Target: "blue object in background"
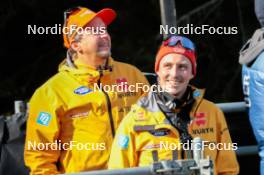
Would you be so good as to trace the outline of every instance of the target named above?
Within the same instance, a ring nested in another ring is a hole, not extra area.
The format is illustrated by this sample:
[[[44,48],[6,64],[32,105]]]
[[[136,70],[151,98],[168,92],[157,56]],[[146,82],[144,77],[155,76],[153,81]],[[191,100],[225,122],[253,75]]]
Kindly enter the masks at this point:
[[[251,69],[258,71],[264,72],[264,50],[258,57],[253,64],[252,63]]]
[[[243,65],[242,74],[243,91],[245,96],[245,100],[249,107],[249,114],[250,120],[259,148],[260,163],[261,175],[264,175],[264,52],[262,52],[255,61],[251,67],[247,67],[246,65]]]

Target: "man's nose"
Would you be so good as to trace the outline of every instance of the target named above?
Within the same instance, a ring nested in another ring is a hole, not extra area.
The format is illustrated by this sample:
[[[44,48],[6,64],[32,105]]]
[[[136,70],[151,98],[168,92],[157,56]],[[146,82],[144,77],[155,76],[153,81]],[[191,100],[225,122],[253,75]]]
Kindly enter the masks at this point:
[[[109,36],[106,30],[102,31],[100,31],[101,33],[99,35],[100,38],[108,38]]]
[[[173,66],[170,71],[170,73],[171,77],[173,77],[175,78],[179,75],[178,71],[180,70],[176,67],[178,66]]]

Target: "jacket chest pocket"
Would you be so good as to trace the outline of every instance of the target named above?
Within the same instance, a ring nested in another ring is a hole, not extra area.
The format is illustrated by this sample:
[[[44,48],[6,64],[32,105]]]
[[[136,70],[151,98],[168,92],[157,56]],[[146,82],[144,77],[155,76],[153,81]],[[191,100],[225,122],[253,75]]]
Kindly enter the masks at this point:
[[[107,136],[108,138],[109,132],[109,122],[105,111],[104,113],[103,110],[99,108],[88,107],[84,108],[85,107],[81,108],[77,108],[68,112],[64,117],[63,122],[62,120],[61,128],[62,132],[60,133],[65,136],[62,138],[67,138],[67,140],[71,140],[83,142],[89,142],[93,141],[98,142],[104,141]],[[103,115],[98,115],[98,113],[102,114]]]
[[[142,166],[147,166],[154,162],[155,161],[168,160],[172,160],[173,156],[173,155],[178,157],[179,153],[178,153],[181,148],[179,140],[180,139],[174,135],[176,134],[172,133],[169,129],[163,128],[165,129],[158,129],[154,130],[142,131],[139,134],[139,135],[136,140],[138,149],[139,165]]]

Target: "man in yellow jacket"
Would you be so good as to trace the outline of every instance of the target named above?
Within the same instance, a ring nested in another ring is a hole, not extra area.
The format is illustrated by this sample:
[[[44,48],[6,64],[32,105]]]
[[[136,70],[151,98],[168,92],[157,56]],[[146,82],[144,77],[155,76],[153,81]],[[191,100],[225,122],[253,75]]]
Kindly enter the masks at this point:
[[[115,61],[111,58],[111,42],[110,37],[106,30],[108,25],[114,20],[116,13],[111,9],[104,9],[96,13],[84,7],[79,7],[65,13],[64,44],[67,49],[68,47],[67,58],[59,65],[59,72],[51,78],[39,88],[35,92],[30,101],[24,157],[26,165],[30,168],[30,175],[48,175],[62,173],[69,173],[102,169],[106,169],[113,139],[117,128],[120,122],[129,111],[132,105],[143,93],[143,91],[129,91],[129,86],[137,84],[148,85],[148,82],[138,69],[133,66],[123,63]]]
[[[234,150],[238,147],[232,143],[229,132],[223,113],[213,103],[208,101],[203,98],[204,91],[196,88],[189,85],[189,81],[196,75],[196,57],[194,44],[187,38],[179,36],[172,36],[162,44],[156,56],[155,71],[158,77],[158,86],[154,87],[146,96],[140,98],[137,104],[133,105],[131,110],[121,123],[117,131],[112,148],[109,163],[109,168],[122,168],[142,166],[147,166],[156,161],[167,160],[171,160],[175,157],[179,159],[192,158],[188,153],[188,145],[194,137],[198,137],[202,138],[204,142],[205,156],[210,156],[214,164],[214,174],[230,174],[234,175],[239,173],[239,167]]]

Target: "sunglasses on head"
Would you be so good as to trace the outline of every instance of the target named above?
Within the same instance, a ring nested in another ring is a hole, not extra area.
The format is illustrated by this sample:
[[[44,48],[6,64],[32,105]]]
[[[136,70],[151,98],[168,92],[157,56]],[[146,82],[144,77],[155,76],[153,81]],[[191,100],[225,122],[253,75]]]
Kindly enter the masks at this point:
[[[172,36],[168,38],[163,41],[163,45],[166,46],[176,46],[179,42],[182,46],[183,47],[190,50],[195,51],[195,46],[193,42],[189,39],[185,37],[179,36]]]
[[[71,8],[65,11],[64,12],[64,27],[67,27],[68,23],[68,20],[69,16],[80,11],[81,9],[81,7],[73,7],[75,8]],[[71,37],[69,36],[73,33],[69,32],[68,31],[67,38],[68,41],[68,37]]]
[[[81,9],[81,7],[73,7],[75,8],[71,8],[65,11],[64,12],[64,24],[66,24],[69,16],[80,11]]]

